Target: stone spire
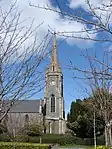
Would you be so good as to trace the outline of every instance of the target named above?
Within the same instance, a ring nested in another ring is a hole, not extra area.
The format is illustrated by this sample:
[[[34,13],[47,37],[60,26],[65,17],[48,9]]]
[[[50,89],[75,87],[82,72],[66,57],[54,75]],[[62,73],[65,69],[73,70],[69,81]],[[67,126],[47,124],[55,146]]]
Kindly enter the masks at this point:
[[[52,50],[51,63],[50,65],[51,71],[55,72],[53,71],[58,71],[59,67],[60,69],[57,55],[56,41],[56,34],[54,31],[53,40]]]

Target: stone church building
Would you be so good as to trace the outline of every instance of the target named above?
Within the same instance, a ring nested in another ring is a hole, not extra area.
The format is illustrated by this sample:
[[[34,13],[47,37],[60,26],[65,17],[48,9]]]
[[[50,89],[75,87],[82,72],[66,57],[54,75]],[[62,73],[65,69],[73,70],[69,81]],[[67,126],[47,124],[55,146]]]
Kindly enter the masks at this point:
[[[46,82],[44,98],[42,101],[42,99],[36,100],[20,100],[15,103],[8,114],[8,118],[10,122],[9,125],[11,125],[13,128],[18,125],[22,126],[27,122],[30,123],[37,123],[43,124],[43,119],[44,119],[46,127],[46,133],[55,134],[64,134],[66,130],[65,113],[64,105],[63,88],[63,74],[60,66],[58,60],[56,45],[56,33],[54,33],[53,39],[52,50],[51,61],[49,66],[46,70]],[[42,108],[43,110],[44,108],[44,114],[43,112]]]

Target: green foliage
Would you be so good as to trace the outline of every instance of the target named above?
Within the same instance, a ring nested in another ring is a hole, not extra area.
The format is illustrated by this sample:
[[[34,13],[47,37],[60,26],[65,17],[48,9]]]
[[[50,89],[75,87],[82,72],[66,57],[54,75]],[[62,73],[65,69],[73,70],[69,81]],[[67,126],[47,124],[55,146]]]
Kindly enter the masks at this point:
[[[48,145],[44,144],[39,144],[25,143],[19,143],[13,142],[15,143],[8,142],[10,143],[6,142],[0,142],[0,149],[12,149],[14,147],[16,149],[48,149]]]
[[[97,146],[96,149],[107,149],[107,147],[105,146]],[[110,149],[111,149],[111,148],[110,147]]]
[[[27,142],[36,143],[40,143],[40,137],[43,144],[54,144],[56,143],[62,145],[74,145],[72,144],[81,145],[93,145],[93,141],[94,142],[92,138],[86,138],[82,139],[75,136],[69,135],[60,135],[56,134],[58,135],[54,134],[45,134],[43,135],[38,137],[36,136],[34,137],[33,135],[33,137],[25,135],[25,136],[23,135],[17,136],[15,139],[16,142]],[[104,143],[104,136],[99,136],[101,137],[97,137],[97,144],[99,145],[103,145]],[[11,140],[6,136],[3,137],[3,136],[4,135],[0,136],[0,141],[7,141],[7,142]]]
[[[105,146],[97,146],[96,149],[108,149],[107,147]],[[112,147],[110,147],[108,148],[111,149],[112,149]]]
[[[74,136],[66,135],[62,135],[50,134],[46,134],[42,136],[42,142],[45,143],[54,143],[52,144],[56,143],[62,145],[70,144],[74,144],[75,138]]]
[[[11,141],[10,140],[10,139],[7,134],[3,133],[5,134],[0,134],[0,141],[7,142]]]
[[[76,102],[72,102],[71,105],[69,117],[69,121],[72,123],[73,122],[78,118],[76,117],[80,114],[83,114],[85,112],[82,105],[81,104],[81,100],[79,99],[77,99]]]
[[[83,138],[93,138],[94,134],[93,121],[94,120],[93,115],[93,111],[90,110],[92,109],[89,109],[87,105],[87,100],[89,103],[89,98],[87,99],[82,100],[82,101],[78,99],[78,100],[75,101],[77,102],[72,102],[70,112],[67,117],[68,117],[68,123],[67,125],[69,129],[73,130],[74,134],[78,137]],[[99,136],[103,134],[104,130],[104,122],[102,118],[98,116],[98,113],[95,119],[96,121],[96,135]]]
[[[83,145],[93,145],[94,143],[94,142],[93,138],[85,138],[83,139],[75,136],[69,135],[63,135],[49,134],[45,134],[47,135],[43,135],[42,138],[42,143],[49,143],[47,144],[52,143],[54,144],[55,143],[62,145],[70,145],[68,144],[72,145],[70,144]],[[97,144],[102,145],[104,144],[104,137],[102,136],[98,137],[97,138]]]
[[[33,124],[29,125],[26,125],[23,129],[24,133],[29,136],[40,136],[42,133],[43,128],[39,125],[37,124]]]

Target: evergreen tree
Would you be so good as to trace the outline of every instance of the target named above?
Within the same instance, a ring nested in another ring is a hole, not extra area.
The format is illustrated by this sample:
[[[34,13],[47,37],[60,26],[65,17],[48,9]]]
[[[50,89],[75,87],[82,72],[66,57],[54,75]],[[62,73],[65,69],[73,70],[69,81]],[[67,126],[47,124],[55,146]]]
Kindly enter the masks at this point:
[[[82,100],[82,101],[78,99],[75,101],[71,103],[70,114],[69,112],[67,117],[68,119],[68,128],[72,130],[73,130],[73,131],[76,135],[77,137],[84,138],[93,138],[94,134],[93,116],[93,111],[87,106],[89,106],[88,103],[90,100],[89,98],[87,99]],[[97,114],[96,119],[96,135],[98,136],[102,134],[103,134],[104,130],[104,122],[102,118]]]

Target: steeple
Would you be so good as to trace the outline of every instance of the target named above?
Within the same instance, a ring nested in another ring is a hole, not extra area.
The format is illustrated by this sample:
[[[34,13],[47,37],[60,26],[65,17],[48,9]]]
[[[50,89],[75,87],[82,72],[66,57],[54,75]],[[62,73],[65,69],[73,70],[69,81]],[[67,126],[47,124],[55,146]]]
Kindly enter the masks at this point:
[[[59,67],[60,69],[57,55],[56,41],[56,32],[54,32],[53,39],[52,51],[51,62],[50,67],[51,71],[54,71],[52,72],[57,71],[58,71]]]
[[[46,84],[44,100],[46,110],[45,113],[46,132],[47,133],[60,134],[64,134],[65,132],[65,127],[66,125],[64,117],[64,105],[63,88],[63,74],[60,67],[58,60],[57,52],[56,41],[56,33],[54,33],[53,36],[52,50],[51,61],[50,65],[46,70]]]

